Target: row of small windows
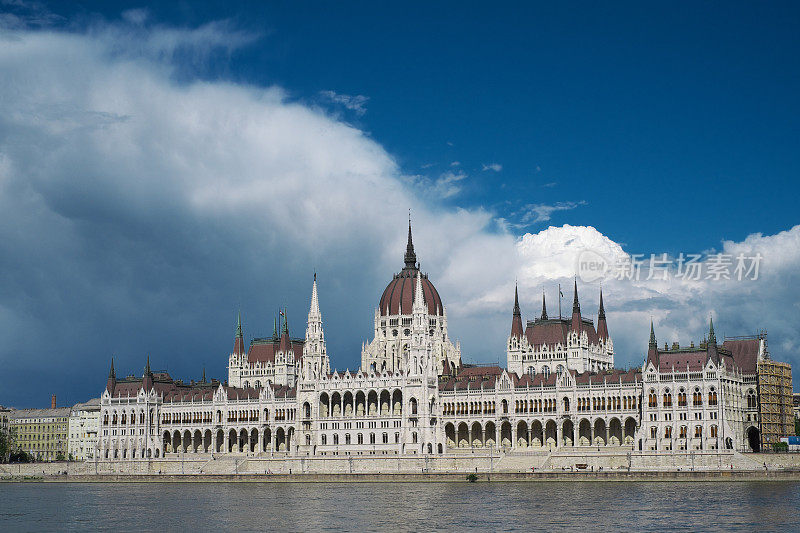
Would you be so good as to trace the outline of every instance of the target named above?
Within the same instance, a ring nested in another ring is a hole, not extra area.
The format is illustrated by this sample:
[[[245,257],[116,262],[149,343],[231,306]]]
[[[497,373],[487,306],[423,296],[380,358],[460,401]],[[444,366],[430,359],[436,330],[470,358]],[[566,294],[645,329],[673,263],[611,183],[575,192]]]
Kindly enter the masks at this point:
[[[697,386],[692,394],[692,406],[698,407],[703,405],[703,394]],[[667,388],[662,395],[662,407],[672,407],[673,401],[672,393]],[[654,389],[651,389],[648,395],[648,407],[653,408],[658,407],[658,395]],[[717,391],[712,387],[707,395],[708,406],[716,406],[718,403]],[[677,407],[687,407],[687,393],[682,389],[677,395]]]
[[[694,438],[701,438],[703,433],[703,426],[697,424],[694,428]],[[673,426],[666,426],[664,430],[663,438],[673,438]],[[678,438],[684,439],[687,438],[688,432],[687,426],[680,426],[679,431]],[[710,437],[714,438],[718,437],[718,426],[713,424],[710,428]],[[650,437],[654,439],[658,437],[658,429],[655,425],[650,428]]]
[[[381,436],[381,444],[389,444],[389,434],[384,432]],[[364,434],[358,433],[356,436],[356,443],[360,445],[364,444]],[[332,436],[332,445],[340,445],[339,435],[334,433]],[[376,433],[369,433],[369,444],[376,444]],[[351,445],[351,434],[347,433],[344,436],[345,445]],[[321,445],[328,445],[328,436],[322,433],[321,438]],[[416,432],[412,432],[412,443],[417,444],[418,440],[418,436]],[[400,433],[396,432],[394,435],[394,443],[397,444],[400,442]],[[310,444],[310,436],[307,436],[307,444]]]

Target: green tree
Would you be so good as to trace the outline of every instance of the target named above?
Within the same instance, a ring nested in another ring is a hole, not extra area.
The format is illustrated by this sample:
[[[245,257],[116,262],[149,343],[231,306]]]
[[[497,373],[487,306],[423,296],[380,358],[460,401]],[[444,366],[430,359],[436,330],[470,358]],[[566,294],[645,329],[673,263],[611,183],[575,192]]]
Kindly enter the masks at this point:
[[[63,452],[62,451],[58,451],[55,460],[58,461],[63,461],[65,460],[65,456]]]
[[[12,446],[11,435],[7,432],[3,430],[0,430],[0,463],[6,462],[12,451]]]

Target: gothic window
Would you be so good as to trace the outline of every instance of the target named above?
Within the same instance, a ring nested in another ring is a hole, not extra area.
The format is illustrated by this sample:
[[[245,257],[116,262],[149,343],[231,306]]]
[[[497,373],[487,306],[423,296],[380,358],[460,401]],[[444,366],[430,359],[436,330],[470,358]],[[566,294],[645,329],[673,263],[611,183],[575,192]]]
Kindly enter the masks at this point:
[[[672,403],[672,396],[669,389],[664,390],[663,399],[663,406],[666,407],[671,407]]]
[[[551,373],[550,368],[548,365],[546,365],[542,367],[542,374],[543,374],[545,379],[547,379]]]

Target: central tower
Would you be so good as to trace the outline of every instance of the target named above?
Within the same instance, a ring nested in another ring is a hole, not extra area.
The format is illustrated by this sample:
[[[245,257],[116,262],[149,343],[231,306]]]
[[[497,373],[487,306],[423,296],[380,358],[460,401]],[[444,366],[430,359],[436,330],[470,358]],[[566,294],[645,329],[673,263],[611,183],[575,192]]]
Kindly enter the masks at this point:
[[[374,338],[371,343],[362,345],[361,371],[387,372],[408,371],[405,367],[410,351],[423,345],[436,363],[437,373],[442,374],[446,364],[450,372],[461,365],[460,347],[449,341],[447,330],[447,314],[437,290],[426,274],[420,271],[413,243],[411,224],[409,220],[407,247],[404,258],[404,267],[389,283],[381,296],[374,318]]]

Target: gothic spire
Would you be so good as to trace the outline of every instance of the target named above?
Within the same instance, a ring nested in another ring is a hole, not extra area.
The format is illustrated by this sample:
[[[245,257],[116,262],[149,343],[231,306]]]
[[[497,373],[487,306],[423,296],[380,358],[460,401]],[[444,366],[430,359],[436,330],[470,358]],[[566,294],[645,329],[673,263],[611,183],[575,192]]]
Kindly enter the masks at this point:
[[[574,290],[573,309],[573,313],[577,313],[580,317],[580,306],[578,297],[577,280],[575,277],[574,284]]]
[[[651,317],[650,339],[649,340],[649,348],[657,348],[657,343],[654,331],[653,321]]]
[[[416,268],[416,264],[417,258],[414,249],[412,237],[411,220],[409,213],[408,239],[407,244],[407,249],[405,255],[405,268]]]
[[[597,333],[600,338],[609,338],[608,332],[603,302],[603,298],[602,287],[600,290],[600,301],[598,315]]]
[[[580,333],[582,329],[582,320],[580,306],[578,297],[577,282],[577,278],[575,278],[574,285],[574,294],[572,315],[571,324],[571,329],[576,332]]]
[[[709,344],[716,344],[716,338],[713,323],[713,317],[710,317],[710,325],[708,341]]]
[[[414,298],[413,309],[423,309],[427,312],[427,307],[425,306],[423,289],[421,279],[421,273],[417,272],[415,289]]]
[[[547,320],[548,318],[547,312],[546,309],[546,302],[545,293],[543,289],[542,300],[542,309],[541,320]]]
[[[206,383],[206,375],[205,368],[203,368],[202,374],[201,383]]]
[[[598,320],[603,319],[604,321],[605,317],[605,314],[603,302],[603,298],[602,287],[600,290],[600,301],[598,315]]]
[[[656,338],[655,336],[652,317],[651,320],[650,336],[646,363],[652,363],[657,370],[659,367],[659,355]]]
[[[521,317],[521,312],[518,299],[518,289],[515,283],[515,300],[512,319],[511,336],[513,338],[521,338],[523,335],[523,329]]]
[[[145,374],[149,375],[151,372],[150,364],[149,353],[147,356],[145,370]]]
[[[237,314],[237,323],[235,339],[234,346],[234,354],[240,355],[244,353],[244,345],[242,328],[241,321],[241,314],[239,311]]]
[[[110,368],[109,375],[109,379],[115,379],[115,376],[114,359],[112,355]]]

